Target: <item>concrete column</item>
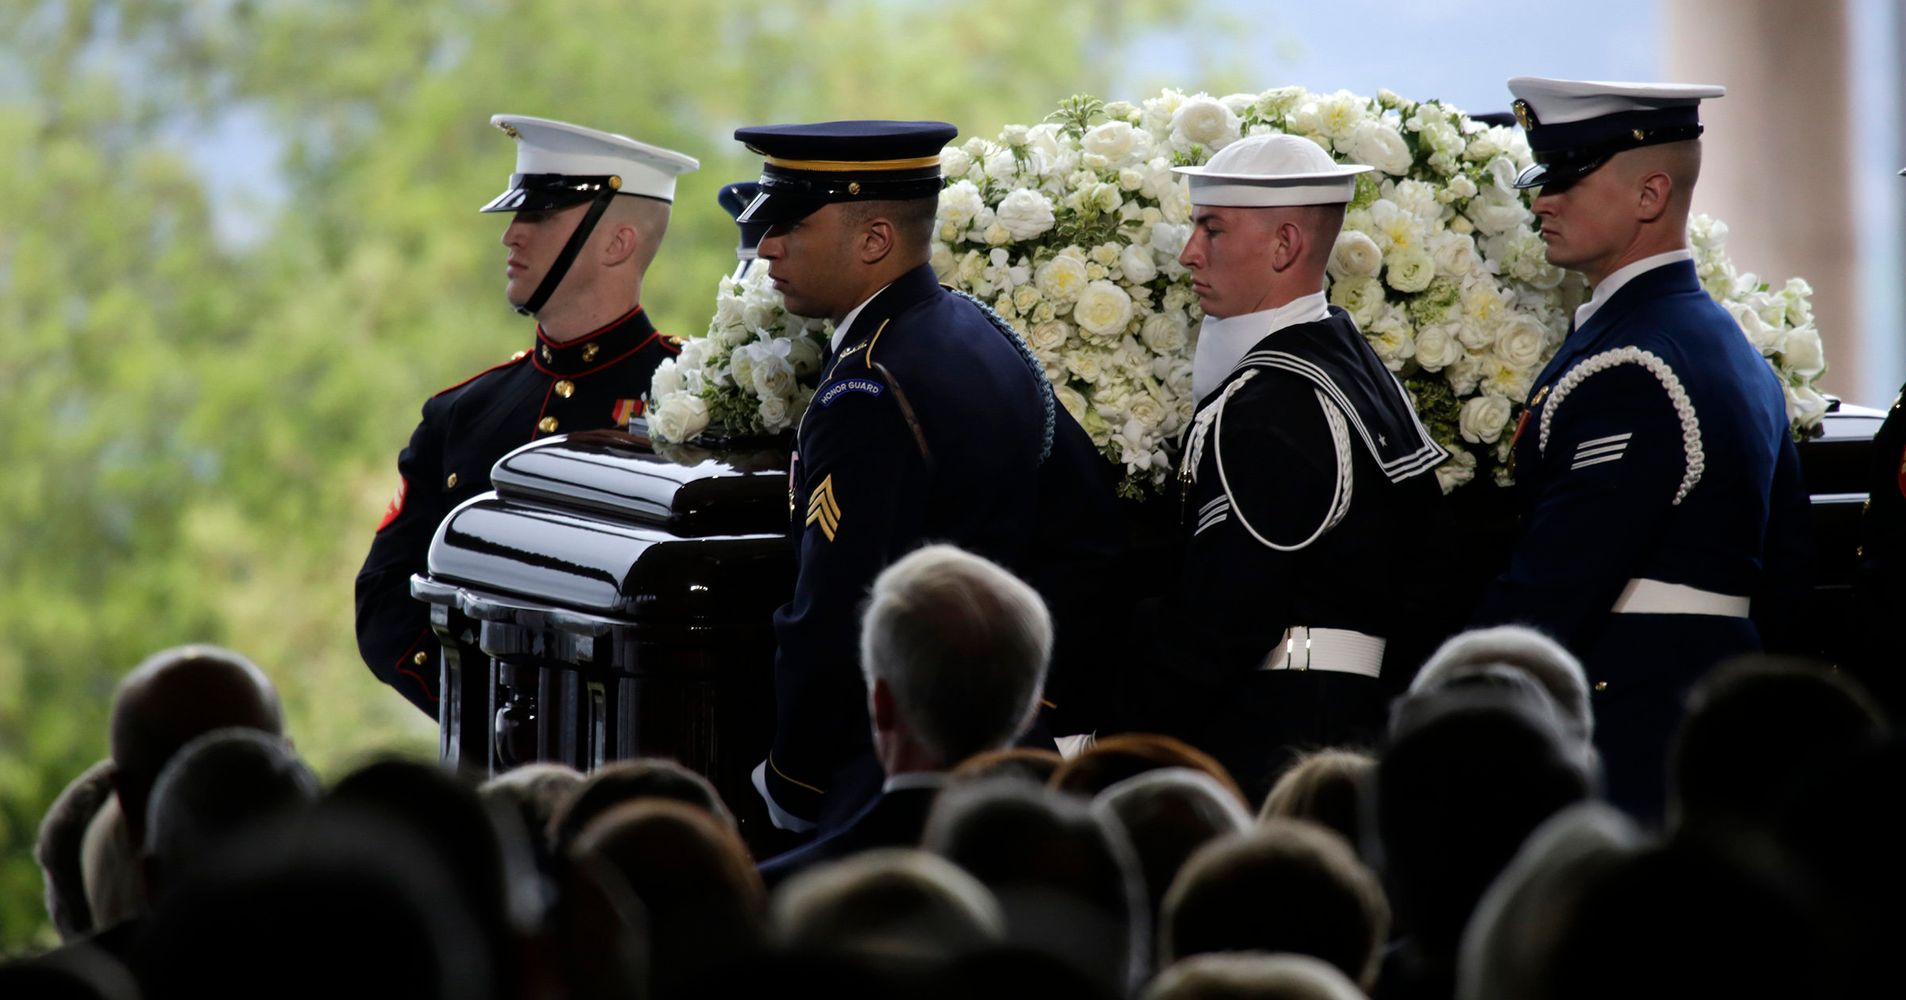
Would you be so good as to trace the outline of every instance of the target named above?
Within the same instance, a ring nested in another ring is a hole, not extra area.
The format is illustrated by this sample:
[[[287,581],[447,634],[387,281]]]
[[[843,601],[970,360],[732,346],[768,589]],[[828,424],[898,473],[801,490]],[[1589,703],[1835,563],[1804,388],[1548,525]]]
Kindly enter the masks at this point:
[[[1724,84],[1727,97],[1703,104],[1704,162],[1692,207],[1726,221],[1731,233],[1727,250],[1737,267],[1777,286],[1793,275],[1805,276],[1815,290],[1813,305],[1830,367],[1820,386],[1858,403],[1864,332],[1858,294],[1858,240],[1852,182],[1851,124],[1857,122],[1861,107],[1851,94],[1847,0],[1662,0],[1662,77],[1663,81]]]

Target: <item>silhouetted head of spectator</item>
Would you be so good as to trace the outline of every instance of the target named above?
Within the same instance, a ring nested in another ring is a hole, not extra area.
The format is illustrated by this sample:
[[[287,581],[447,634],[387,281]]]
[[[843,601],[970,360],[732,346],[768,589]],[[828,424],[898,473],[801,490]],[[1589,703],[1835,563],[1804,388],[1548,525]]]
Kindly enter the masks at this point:
[[[554,856],[550,830],[557,812],[566,805],[584,781],[584,776],[577,770],[564,764],[549,762],[536,762],[518,767],[490,779],[479,787],[479,795],[487,804],[503,807],[515,812],[533,844],[539,862],[546,862]]]
[[[1364,838],[1363,809],[1374,779],[1375,758],[1362,752],[1338,749],[1324,749],[1305,754],[1293,762],[1279,777],[1265,800],[1260,816],[1266,819],[1277,817],[1313,821],[1335,831],[1354,847],[1360,849]]]
[[[1375,821],[1382,864],[1397,915],[1409,930],[1423,973],[1438,982],[1453,981],[1457,942],[1478,900],[1536,827],[1563,808],[1590,797],[1593,782],[1573,740],[1558,732],[1550,714],[1530,706],[1528,695],[1513,688],[1455,687],[1411,697],[1397,715],[1376,771]]]
[[[968,758],[953,769],[949,776],[953,782],[979,781],[995,778],[1016,778],[1038,784],[1046,784],[1064,763],[1063,758],[1054,750],[1032,747],[1009,747],[978,753]]]
[[[116,766],[115,784],[134,849],[143,849],[146,812],[153,783],[177,749],[206,732],[229,727],[252,728],[274,735],[283,735],[283,715],[275,688],[258,666],[235,652],[210,645],[186,645],[161,651],[144,660],[122,680],[115,695],[110,726],[111,756]]]
[[[1192,856],[1167,893],[1161,914],[1160,962],[1167,965],[1188,955],[1236,951],[1305,954],[1324,960],[1366,988],[1374,983],[1390,922],[1389,907],[1377,878],[1340,836],[1320,826],[1299,820],[1269,819],[1255,829],[1216,840]]]
[[[1678,841],[1632,854],[1590,882],[1564,915],[1556,949],[1535,996],[1549,1000],[1605,1000],[1609,997],[1676,998],[1696,996],[1793,1000],[1843,994],[1827,990],[1829,980],[1816,930],[1793,895],[1767,867],[1743,863],[1712,844]]]
[[[144,914],[148,908],[140,855],[135,851],[118,797],[114,795],[104,803],[86,829],[81,851],[81,865],[87,903],[96,929],[103,930]]]
[[[1191,956],[1163,971],[1144,992],[1142,1000],[1366,1000],[1364,992],[1335,966],[1311,956],[1299,954],[1217,953]]]
[[[686,995],[701,978],[752,955],[761,942],[765,907],[765,890],[746,849],[734,830],[701,808],[678,801],[653,799],[619,805],[589,823],[571,846],[570,857],[603,860],[620,875],[645,908],[648,917],[652,995],[660,997]]]
[[[977,753],[1005,747],[1031,724],[1042,691],[1053,640],[1052,624],[1043,600],[1032,588],[993,562],[950,545],[925,545],[887,567],[874,581],[861,629],[861,656],[875,753],[887,773],[945,770]]]
[[[87,898],[82,863],[82,850],[86,831],[104,803],[113,795],[112,762],[104,759],[91,766],[65,787],[42,818],[35,845],[35,857],[43,877],[46,909],[62,941],[70,941],[96,928]]]
[[[269,834],[249,837],[176,889],[154,910],[134,962],[147,978],[148,996],[235,1000],[266,995],[289,1000],[334,1000],[338,997],[473,1000],[502,995],[491,954],[492,944],[471,908],[460,904],[456,877],[436,850],[403,824],[365,811],[315,810]]]
[[[612,762],[586,776],[557,807],[550,823],[551,843],[560,858],[582,830],[597,818],[617,806],[647,800],[668,800],[682,802],[702,809],[732,829],[736,826],[734,818],[711,783],[700,774],[674,761],[661,758],[638,758]]]
[[[1164,735],[1128,733],[1100,739],[1082,754],[1065,762],[1052,780],[1054,788],[1090,799],[1117,783],[1148,771],[1170,767],[1186,768],[1206,773],[1228,789],[1249,809],[1250,803],[1228,771],[1212,756],[1176,738]]]
[[[320,796],[319,780],[283,739],[252,729],[228,728],[207,733],[186,744],[167,765],[153,788],[148,814],[145,868],[149,898],[159,902],[167,891],[210,863],[216,864],[234,840],[289,815],[299,814]]]
[[[1121,994],[1142,979],[1148,963],[1149,929],[1142,878],[1131,845],[1117,823],[1095,814],[1083,799],[1009,778],[946,788],[933,808],[923,838],[923,846],[959,865],[992,890],[1006,916],[1009,941],[1056,955]]]
[[[1644,847],[1643,835],[1621,811],[1600,802],[1587,802],[1565,809],[1538,827],[1480,900],[1461,942],[1456,995],[1461,1000],[1542,1000],[1547,967],[1560,946],[1564,926],[1560,915],[1568,913],[1589,886]]]
[[[861,957],[883,965],[936,966],[1003,940],[1005,920],[990,890],[945,858],[917,849],[885,847],[799,872],[774,895],[770,923],[774,943],[785,952]]]
[[[102,947],[81,946],[61,949],[27,961],[0,963],[0,996],[38,1000],[140,1000],[141,994],[134,976]]]
[[[1154,927],[1161,902],[1181,867],[1204,844],[1219,837],[1244,831],[1252,825],[1252,819],[1235,793],[1204,772],[1180,768],[1163,768],[1131,777],[1105,790],[1093,801],[1093,809],[1110,815],[1126,833],[1134,849],[1145,884],[1148,906]]]
[[[1696,686],[1672,750],[1670,813],[1675,828],[1732,835],[1747,830],[1770,830],[1808,781],[1884,740],[1886,728],[1879,710],[1857,683],[1823,665],[1799,659],[1763,655],[1738,658],[1716,669]]]
[[[1594,722],[1586,675],[1578,659],[1555,640],[1531,628],[1514,624],[1467,631],[1450,638],[1426,661],[1410,684],[1410,695],[1427,692],[1467,678],[1501,677],[1500,670],[1515,671],[1534,681],[1550,699],[1564,735],[1586,745],[1592,738]]]
[[[1045,951],[1008,944],[960,955],[934,977],[933,989],[906,995],[949,1000],[982,997],[986,1000],[1050,1000],[1062,997],[1068,1000],[1116,1000],[1129,994],[1114,991],[1100,979],[1087,974],[1072,964]]]

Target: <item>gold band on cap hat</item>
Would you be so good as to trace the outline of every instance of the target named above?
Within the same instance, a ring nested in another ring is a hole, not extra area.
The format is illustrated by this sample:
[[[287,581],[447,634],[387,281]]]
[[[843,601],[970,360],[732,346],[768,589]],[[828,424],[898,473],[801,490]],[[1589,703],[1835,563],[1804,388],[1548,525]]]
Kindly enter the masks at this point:
[[[800,160],[768,156],[764,159],[767,165],[785,169],[821,172],[854,172],[872,170],[899,170],[916,169],[940,166],[941,156],[937,153],[928,156],[896,159],[843,161],[837,160]]]

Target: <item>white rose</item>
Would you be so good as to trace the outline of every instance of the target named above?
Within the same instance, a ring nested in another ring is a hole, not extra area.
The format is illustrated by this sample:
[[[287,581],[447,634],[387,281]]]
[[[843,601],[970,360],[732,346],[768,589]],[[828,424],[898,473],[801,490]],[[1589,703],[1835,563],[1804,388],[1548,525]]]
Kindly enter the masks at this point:
[[[936,240],[933,243],[929,262],[939,280],[944,282],[949,280],[956,275],[957,267],[957,261],[950,248],[946,243]]]
[[[1435,276],[1435,262],[1428,252],[1418,247],[1408,247],[1393,251],[1387,258],[1386,281],[1390,286],[1403,293],[1414,293],[1427,288]]]
[[[971,225],[974,219],[985,206],[984,200],[976,185],[971,180],[960,180],[944,188],[939,196],[938,217],[943,228],[950,227],[957,233],[964,233]]]
[[[1473,479],[1477,464],[1477,458],[1465,449],[1455,448],[1450,450],[1450,457],[1435,468],[1435,473],[1442,491],[1448,493]]]
[[[761,397],[790,395],[797,382],[794,368],[786,358],[769,353],[756,358],[751,376],[751,383],[756,394]]]
[[[710,326],[725,328],[737,325],[742,322],[743,308],[743,300],[738,296],[724,292],[718,295],[716,312]]]
[[[677,366],[675,359],[665,359],[657,366],[652,375],[649,395],[653,399],[663,399],[681,392],[683,385],[683,380]]]
[[[1160,355],[1180,355],[1186,353],[1187,339],[1187,325],[1180,314],[1156,313],[1145,319],[1141,327],[1140,338],[1147,348]]]
[[[788,346],[787,359],[797,376],[807,376],[818,372],[822,359],[822,349],[812,338],[798,335],[787,339]]]
[[[1101,280],[1088,283],[1080,293],[1073,312],[1074,319],[1087,333],[1101,337],[1111,337],[1123,331],[1133,314],[1132,300],[1124,290],[1110,281]]]
[[[757,412],[766,429],[770,431],[784,430],[791,425],[789,401],[781,396],[769,396],[761,399]]]
[[[998,222],[994,222],[986,227],[983,232],[982,239],[990,246],[999,247],[1013,240],[1013,232],[1008,227]]]
[[[1327,265],[1332,278],[1363,277],[1374,277],[1381,269],[1382,253],[1376,242],[1363,232],[1347,229],[1339,233]]]
[[[1049,259],[1034,271],[1034,283],[1045,296],[1056,303],[1064,304],[1075,301],[1086,285],[1086,265],[1080,258],[1062,254]]]
[[[1722,305],[1734,317],[1749,341],[1761,355],[1772,355],[1782,350],[1784,333],[1780,328],[1768,325],[1749,304],[1730,300]]]
[[[1467,217],[1477,230],[1490,235],[1505,233],[1522,226],[1530,217],[1529,211],[1516,195],[1492,189],[1471,200],[1465,211]]]
[[[1428,247],[1438,272],[1452,278],[1461,279],[1473,273],[1482,264],[1473,236],[1446,231],[1436,233],[1429,238]]]
[[[1084,396],[1076,390],[1067,385],[1059,385],[1055,387],[1055,395],[1058,401],[1075,422],[1083,423],[1088,404]]]
[[[1811,325],[1790,331],[1785,341],[1779,359],[1783,366],[1803,376],[1815,376],[1824,370],[1825,364],[1822,341],[1817,330]]]
[[[1787,411],[1791,421],[1805,428],[1810,428],[1819,423],[1825,412],[1827,405],[1826,399],[1813,389],[1804,386],[1798,387],[1786,386]]]
[[[1071,335],[1070,324],[1060,320],[1050,320],[1034,325],[1029,334],[1029,344],[1037,353],[1046,354],[1057,351],[1064,347]]]
[[[1170,128],[1175,133],[1214,152],[1241,136],[1238,117],[1221,103],[1206,97],[1197,97],[1186,101],[1172,114]]]
[[[1157,268],[1153,259],[1152,251],[1148,247],[1137,245],[1127,245],[1121,254],[1118,262],[1125,279],[1136,284],[1142,284],[1152,281],[1157,275]]]
[[[1491,395],[1481,395],[1468,400],[1461,409],[1459,421],[1459,431],[1464,440],[1474,443],[1494,444],[1508,422],[1511,409],[1510,403],[1502,397]]]
[[[677,360],[683,372],[702,368],[713,346],[705,339],[693,338],[682,344]]]
[[[698,397],[686,395],[675,395],[659,402],[649,423],[651,431],[665,441],[682,442],[694,437],[707,427],[709,420],[707,403]]]
[[[1102,358],[1098,352],[1087,347],[1066,352],[1063,358],[1063,363],[1067,371],[1078,380],[1089,383],[1097,382],[1103,375]]]
[[[1495,352],[1504,363],[1517,368],[1531,368],[1541,359],[1547,336],[1547,329],[1531,317],[1518,315],[1509,320],[1495,343]]]
[[[1165,422],[1168,415],[1167,408],[1155,397],[1148,392],[1138,392],[1127,401],[1126,410],[1130,418],[1146,429],[1155,429]]]
[[[1021,188],[1013,191],[1002,200],[996,211],[998,224],[1004,227],[1014,240],[1030,240],[1050,230],[1054,223],[1053,203],[1046,195],[1035,190]]]
[[[1438,324],[1419,330],[1416,335],[1415,354],[1417,362],[1423,369],[1433,372],[1438,371],[1454,363],[1463,356],[1463,347],[1448,325]]]
[[[1395,176],[1407,174],[1412,164],[1412,157],[1404,140],[1391,126],[1379,120],[1363,119],[1351,127],[1349,135],[1338,146],[1354,162],[1370,165],[1385,173]]]
[[[1382,285],[1376,279],[1367,277],[1353,277],[1332,282],[1329,297],[1331,303],[1346,310],[1358,325],[1366,325],[1373,320],[1383,305],[1385,295]]]
[[[1015,310],[1022,314],[1030,312],[1043,301],[1043,297],[1037,287],[1029,283],[1022,283],[1015,286],[1012,293],[1012,301]]]
[[[1081,137],[1080,146],[1086,153],[1101,156],[1114,168],[1124,165],[1134,153],[1138,145],[1137,137],[1139,133],[1128,122],[1114,120],[1105,122],[1092,128]]]
[[[984,158],[983,169],[988,176],[1000,180],[1009,180],[1017,175],[1019,168],[1018,160],[1010,148],[996,147]]]
[[[1189,225],[1162,223],[1152,226],[1149,242],[1150,247],[1157,253],[1174,260],[1181,254],[1189,238],[1190,230]]]
[[[942,150],[941,159],[942,175],[946,178],[955,180],[965,177],[972,167],[974,162],[972,157],[957,147],[948,147]]]

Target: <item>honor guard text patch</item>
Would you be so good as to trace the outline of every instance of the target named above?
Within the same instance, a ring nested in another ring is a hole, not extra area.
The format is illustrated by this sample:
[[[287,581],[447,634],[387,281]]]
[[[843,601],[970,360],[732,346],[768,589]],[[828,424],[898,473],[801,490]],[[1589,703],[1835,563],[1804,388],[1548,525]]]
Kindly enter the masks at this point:
[[[830,474],[812,491],[808,505],[808,509],[805,524],[818,525],[830,542],[834,540],[842,512],[835,497]]]
[[[837,381],[822,389],[817,399],[821,406],[827,407],[846,393],[855,392],[878,396],[885,390],[882,384],[874,380],[862,378],[845,378]]]

